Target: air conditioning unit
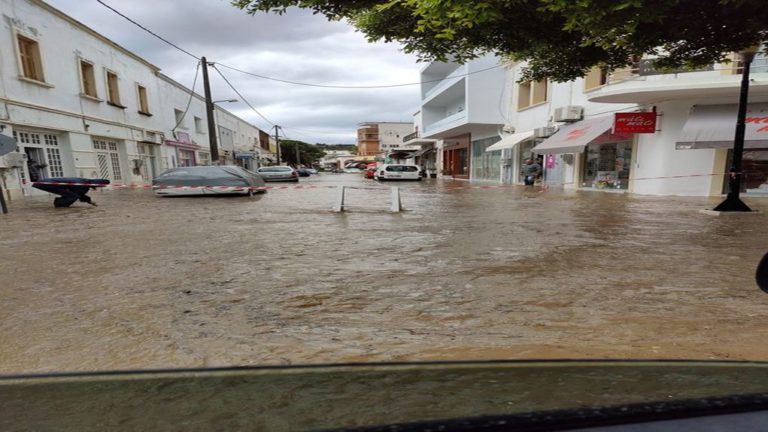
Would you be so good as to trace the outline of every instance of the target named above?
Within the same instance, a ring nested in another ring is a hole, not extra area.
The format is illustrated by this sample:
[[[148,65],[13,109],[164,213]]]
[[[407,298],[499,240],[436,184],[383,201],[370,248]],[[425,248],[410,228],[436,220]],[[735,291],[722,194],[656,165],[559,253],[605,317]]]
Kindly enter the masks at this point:
[[[555,109],[554,114],[554,122],[573,122],[577,121],[582,120],[583,116],[583,106],[566,106]]]
[[[545,138],[549,137],[554,134],[557,130],[558,129],[554,126],[548,126],[544,127],[536,128],[533,130],[534,138]]]

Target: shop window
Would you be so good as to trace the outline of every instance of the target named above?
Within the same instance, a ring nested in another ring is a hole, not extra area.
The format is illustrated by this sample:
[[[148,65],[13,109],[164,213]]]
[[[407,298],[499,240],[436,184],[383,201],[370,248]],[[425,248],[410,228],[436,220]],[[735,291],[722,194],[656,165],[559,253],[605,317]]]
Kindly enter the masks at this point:
[[[39,43],[33,39],[17,34],[17,39],[22,77],[41,82],[45,82],[43,71]]]
[[[532,106],[544,103],[548,100],[548,80],[544,79],[539,81],[530,81],[518,84],[518,109],[523,109]]]
[[[198,152],[198,165],[200,165],[205,166],[210,165],[210,154],[206,152]]]
[[[115,73],[110,71],[106,71],[107,87],[107,99],[110,104],[122,107],[120,100],[119,86],[119,82],[118,75]]]
[[[144,86],[137,84],[137,93],[139,105],[139,113],[144,114],[150,114],[147,90]]]
[[[607,71],[600,67],[593,67],[587,74],[584,78],[584,91],[588,91],[597,88],[601,87],[607,83]]]
[[[95,72],[93,63],[89,62],[85,60],[80,60],[80,66],[81,86],[82,94],[95,98],[99,97],[98,96],[95,79]]]
[[[632,150],[632,144],[629,140],[624,142],[597,145],[593,144],[588,146],[585,155],[585,160],[583,176],[583,186],[601,189],[626,189],[628,186],[628,182],[630,174]]]

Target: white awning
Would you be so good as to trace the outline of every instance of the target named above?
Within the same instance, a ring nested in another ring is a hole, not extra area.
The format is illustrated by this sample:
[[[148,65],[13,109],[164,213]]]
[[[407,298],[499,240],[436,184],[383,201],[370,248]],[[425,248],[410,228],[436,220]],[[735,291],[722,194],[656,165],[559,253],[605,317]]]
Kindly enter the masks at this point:
[[[539,154],[581,153],[588,144],[613,127],[614,115],[608,115],[586,120],[580,121],[562,126],[556,133],[532,149],[532,152]]]
[[[531,131],[521,132],[510,135],[503,138],[498,142],[492,145],[485,149],[486,152],[496,151],[505,149],[512,148],[519,143],[528,139],[532,138],[534,134],[532,130]]]
[[[694,149],[733,148],[737,118],[738,105],[728,105],[699,105],[692,108],[679,139],[676,143],[676,149]],[[764,103],[748,104],[745,122],[745,135],[744,148],[768,148],[768,104]]]

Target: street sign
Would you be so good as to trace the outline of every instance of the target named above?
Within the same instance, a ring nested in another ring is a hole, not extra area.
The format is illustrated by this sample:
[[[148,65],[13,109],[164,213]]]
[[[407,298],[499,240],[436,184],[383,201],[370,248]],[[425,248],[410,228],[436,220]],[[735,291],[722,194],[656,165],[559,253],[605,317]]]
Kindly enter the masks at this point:
[[[16,150],[17,148],[17,140],[12,137],[6,135],[0,134],[0,156],[7,154]]]

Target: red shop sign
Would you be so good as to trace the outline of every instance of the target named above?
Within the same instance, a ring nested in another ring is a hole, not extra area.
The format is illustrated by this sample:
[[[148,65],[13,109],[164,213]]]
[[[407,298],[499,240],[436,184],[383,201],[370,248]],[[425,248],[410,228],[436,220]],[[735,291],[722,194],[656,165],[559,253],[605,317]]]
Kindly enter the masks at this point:
[[[615,113],[614,126],[613,133],[617,134],[628,133],[654,133],[656,130],[656,123],[657,113],[653,112],[636,112],[634,113]]]

